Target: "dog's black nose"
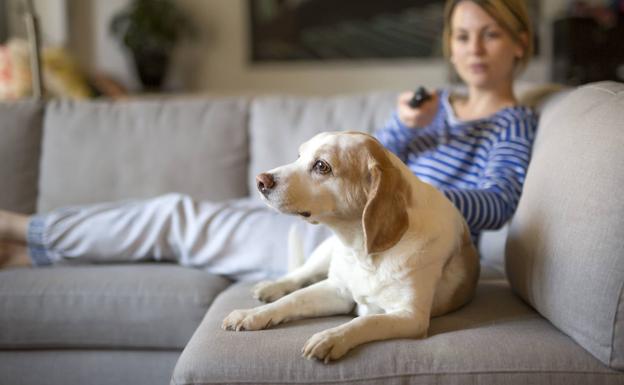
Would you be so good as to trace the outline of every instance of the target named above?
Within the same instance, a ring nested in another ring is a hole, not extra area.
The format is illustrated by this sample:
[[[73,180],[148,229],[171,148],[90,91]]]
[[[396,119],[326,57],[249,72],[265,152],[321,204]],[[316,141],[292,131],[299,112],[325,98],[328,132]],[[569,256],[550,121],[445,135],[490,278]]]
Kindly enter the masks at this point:
[[[265,195],[275,186],[275,181],[272,174],[266,173],[261,173],[256,177],[257,185],[258,190]]]

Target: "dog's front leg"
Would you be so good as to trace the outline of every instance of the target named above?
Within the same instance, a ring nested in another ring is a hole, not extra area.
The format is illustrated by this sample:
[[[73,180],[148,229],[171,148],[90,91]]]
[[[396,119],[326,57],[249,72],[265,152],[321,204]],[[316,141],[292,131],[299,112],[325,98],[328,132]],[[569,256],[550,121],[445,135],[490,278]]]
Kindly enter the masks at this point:
[[[315,334],[307,341],[302,350],[303,356],[309,359],[316,358],[327,363],[331,360],[337,360],[353,348],[361,344],[373,341],[398,338],[421,338],[426,336],[429,324],[429,313],[407,310],[402,310],[390,313],[360,316],[345,324]]]
[[[264,302],[272,302],[307,285],[312,284],[326,278],[331,260],[331,256],[336,245],[336,237],[331,237],[326,240],[315,249],[308,260],[301,266],[275,281],[263,281],[256,284],[252,290],[253,297]]]
[[[222,328],[226,330],[260,330],[284,322],[303,318],[351,313],[355,304],[352,299],[345,291],[340,289],[327,279],[315,284],[294,292],[274,302],[251,309],[234,311],[223,320]]]

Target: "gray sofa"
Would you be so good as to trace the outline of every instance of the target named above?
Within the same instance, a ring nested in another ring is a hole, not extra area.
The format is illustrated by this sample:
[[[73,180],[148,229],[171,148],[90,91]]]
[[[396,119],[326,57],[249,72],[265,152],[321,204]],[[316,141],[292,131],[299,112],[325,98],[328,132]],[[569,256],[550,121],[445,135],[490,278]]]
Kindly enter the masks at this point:
[[[544,105],[533,157],[518,210],[507,231],[485,234],[481,247],[483,271],[474,301],[458,311],[432,320],[429,337],[422,340],[394,340],[367,344],[353,350],[343,360],[327,365],[299,357],[302,345],[311,334],[346,321],[349,317],[332,317],[299,321],[258,332],[225,332],[220,329],[221,320],[233,309],[258,305],[250,296],[250,283],[236,282],[201,271],[166,264],[98,265],[72,265],[33,269],[0,270],[0,384],[279,384],[283,383],[328,384],[528,384],[624,384],[624,200],[620,191],[624,186],[624,84],[605,82],[585,86],[556,96]],[[318,131],[351,129],[370,132],[382,125],[394,107],[394,92],[317,98],[270,96],[231,98],[210,97],[114,103],[53,101],[44,105],[31,102],[0,104],[0,208],[30,213],[68,205],[153,196],[173,191],[188,194],[198,199],[222,200],[247,196],[251,192],[255,173],[296,158],[297,145]]]

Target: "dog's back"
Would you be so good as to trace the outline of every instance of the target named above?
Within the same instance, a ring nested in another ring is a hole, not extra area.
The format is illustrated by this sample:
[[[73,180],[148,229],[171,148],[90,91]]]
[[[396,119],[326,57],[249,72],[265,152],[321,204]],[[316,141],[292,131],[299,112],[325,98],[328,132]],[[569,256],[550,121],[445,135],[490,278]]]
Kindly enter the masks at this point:
[[[456,243],[444,265],[440,279],[437,286],[431,311],[431,317],[439,316],[455,310],[465,305],[473,298],[480,272],[480,261],[477,249],[472,241],[469,228],[463,216],[448,198],[440,191],[422,181],[410,171],[407,166],[392,154],[388,152],[389,157],[404,177],[412,186],[411,190],[428,197],[424,199],[429,207],[428,215],[424,214],[422,207],[416,208],[416,212],[411,215],[412,220],[426,223],[418,226],[421,230],[429,231],[432,227],[438,228],[438,233],[428,235],[437,242],[453,242],[452,239],[457,239]],[[446,236],[455,232],[456,236]],[[433,220],[438,224],[433,226]],[[441,232],[445,233],[443,237]]]
[[[446,263],[437,287],[432,308],[431,316],[434,317],[442,315],[455,310],[465,305],[473,298],[480,272],[480,262],[478,253],[471,239],[469,230],[467,225],[464,221],[462,238],[458,247]]]

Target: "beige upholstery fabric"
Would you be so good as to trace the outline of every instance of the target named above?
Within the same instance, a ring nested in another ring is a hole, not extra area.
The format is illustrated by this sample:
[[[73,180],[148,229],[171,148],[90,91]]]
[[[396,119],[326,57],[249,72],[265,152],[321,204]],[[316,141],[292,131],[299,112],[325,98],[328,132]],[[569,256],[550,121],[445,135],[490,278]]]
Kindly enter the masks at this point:
[[[506,270],[514,290],[561,330],[566,333],[605,364],[618,369],[624,369],[624,307],[622,295],[624,284],[624,201],[622,191],[624,187],[624,84],[605,82],[581,87],[547,110],[541,118],[533,154],[519,206],[511,224],[506,251]]]
[[[29,214],[35,212],[37,195],[37,183],[39,172],[40,149],[43,108],[38,102],[29,101],[24,102],[0,103],[0,208]]]
[[[61,206],[92,203],[131,198],[146,198],[170,192],[185,193],[196,199],[219,200],[241,197],[247,195],[246,182],[248,155],[247,126],[247,101],[243,99],[178,99],[162,101],[136,101],[123,103],[54,101],[48,105],[45,120],[39,202],[39,211],[47,211]]]
[[[172,383],[177,385],[222,384],[490,384],[615,384],[622,383],[624,374],[608,369],[573,341],[555,328],[512,293],[505,280],[481,280],[474,301],[458,311],[432,320],[428,338],[420,340],[403,339],[368,343],[353,349],[341,361],[326,365],[314,360],[308,361],[300,356],[300,351],[307,339],[315,333],[348,321],[350,317],[344,316],[307,319],[281,325],[267,330],[250,332],[223,331],[220,327],[223,318],[233,309],[257,306],[258,302],[252,299],[249,284],[237,284],[225,290],[215,301],[180,357],[173,375]]]
[[[0,350],[5,349],[85,348],[168,349],[174,350],[183,348],[215,297],[231,283],[227,279],[201,271],[167,264],[144,264],[137,264],[63,267],[8,270],[0,270]]]
[[[100,349],[32,349],[0,351],[0,373],[3,384],[69,385],[73,384],[90,385],[118,385],[122,384],[141,385],[166,385],[180,353],[178,350],[164,350],[156,349],[134,350],[126,349],[122,350]]]

